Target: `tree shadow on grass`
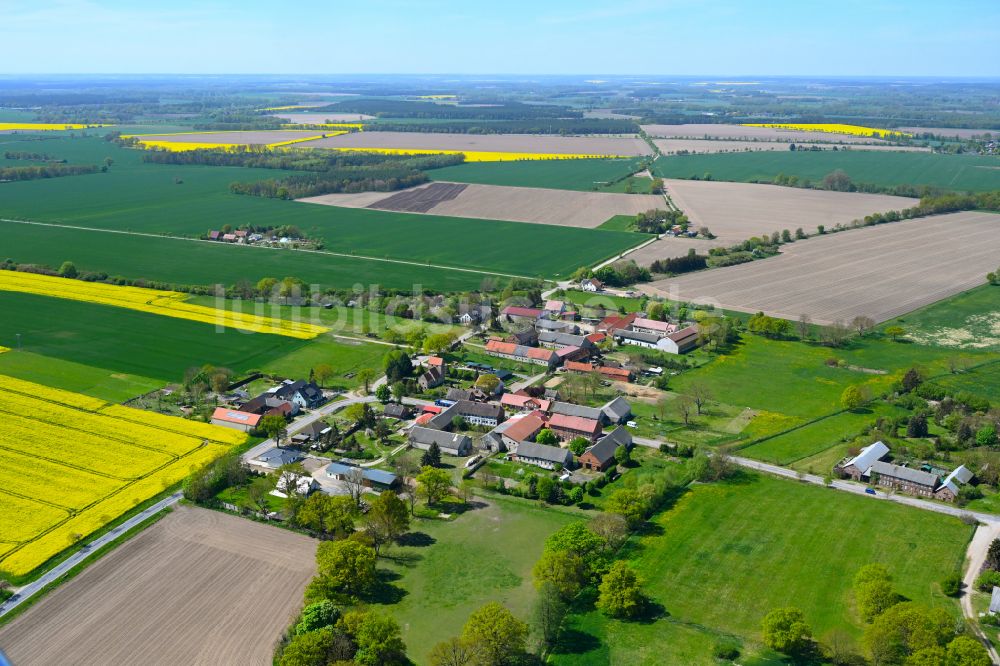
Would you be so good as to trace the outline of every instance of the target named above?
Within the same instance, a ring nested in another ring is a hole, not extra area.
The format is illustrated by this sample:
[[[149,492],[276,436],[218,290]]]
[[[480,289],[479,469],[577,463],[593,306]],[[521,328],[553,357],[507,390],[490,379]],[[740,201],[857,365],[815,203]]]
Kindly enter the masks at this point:
[[[399,537],[396,541],[398,545],[406,547],[426,547],[436,543],[436,539],[427,533],[418,531],[416,532],[409,532]]]
[[[552,653],[557,654],[565,654],[569,655],[578,654],[582,654],[599,649],[602,645],[600,640],[596,637],[588,633],[571,628],[565,628],[560,631],[558,639],[551,649]]]
[[[423,555],[416,552],[383,549],[380,554],[380,558],[393,563],[393,564],[407,568],[414,568],[419,562],[423,560]]]
[[[369,603],[385,605],[392,605],[397,604],[403,600],[409,593],[403,588],[393,584],[393,582],[399,580],[402,576],[397,572],[384,569],[379,569],[376,574],[376,583],[372,589],[363,599]]]

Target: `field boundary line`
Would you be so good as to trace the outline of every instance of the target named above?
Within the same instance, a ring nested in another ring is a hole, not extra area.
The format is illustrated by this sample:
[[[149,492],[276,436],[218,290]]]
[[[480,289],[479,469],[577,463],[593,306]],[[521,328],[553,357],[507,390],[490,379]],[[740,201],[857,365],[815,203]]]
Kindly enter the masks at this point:
[[[276,248],[222,243],[215,241],[164,234],[160,234],[112,229],[105,229],[48,222],[0,218],[0,222],[18,224],[42,226],[103,233],[107,233],[210,244],[219,246],[263,250],[298,252],[338,257],[439,269],[493,276],[527,279],[535,279],[535,277],[473,268],[451,266],[433,263],[356,254],[341,253],[319,250]]]

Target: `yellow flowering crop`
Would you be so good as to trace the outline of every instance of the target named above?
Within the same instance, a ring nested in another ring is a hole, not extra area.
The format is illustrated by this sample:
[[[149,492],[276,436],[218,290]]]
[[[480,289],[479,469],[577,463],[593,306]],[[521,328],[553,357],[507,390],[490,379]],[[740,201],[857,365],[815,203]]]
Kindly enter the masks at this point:
[[[348,130],[356,130],[361,131],[364,127],[364,123],[331,122],[333,123],[287,123],[282,125],[282,129],[300,129],[323,128],[335,128],[344,129],[345,131],[336,134],[332,133],[325,134],[325,136],[335,136],[344,133]]]
[[[308,136],[287,140],[263,144],[248,142],[221,143],[217,142],[177,141],[153,139],[144,139],[143,136],[185,136],[203,134],[246,134],[247,132],[240,130],[230,131],[205,131],[168,133],[152,135],[123,135],[123,138],[134,138],[139,140],[138,145],[144,148],[156,148],[176,152],[181,152],[204,149],[223,150],[232,150],[253,145],[262,145],[269,148],[281,147],[347,133],[346,130],[338,132],[329,132],[321,134],[309,133]]]
[[[56,554],[152,496],[173,485],[229,449],[246,441],[246,434],[237,431],[106,403],[100,400],[0,375],[0,417],[5,425],[0,431],[0,500],[5,508],[0,514],[0,569],[18,576],[28,573]]]
[[[0,271],[0,291],[13,291],[86,302],[124,308],[248,331],[279,335],[301,339],[311,339],[329,330],[321,326],[196,305],[183,302],[188,296],[180,292],[164,291],[135,287],[86,282],[39,274],[10,271]]]
[[[802,131],[813,131],[865,137],[884,138],[911,136],[911,134],[893,130],[845,124],[808,124],[786,123],[765,123],[761,124],[742,124],[748,127],[762,127]]]
[[[10,348],[6,347],[0,346],[0,354],[10,351]]]
[[[0,131],[15,130],[54,131],[65,130],[74,130],[92,128],[109,127],[113,125],[99,124],[59,123],[28,123],[0,122]]]
[[[476,151],[423,149],[367,148],[347,147],[325,148],[345,152],[355,152],[402,155],[453,155],[464,154],[467,162],[525,161],[550,160],[588,159],[620,158],[625,156],[604,154],[576,154]]]

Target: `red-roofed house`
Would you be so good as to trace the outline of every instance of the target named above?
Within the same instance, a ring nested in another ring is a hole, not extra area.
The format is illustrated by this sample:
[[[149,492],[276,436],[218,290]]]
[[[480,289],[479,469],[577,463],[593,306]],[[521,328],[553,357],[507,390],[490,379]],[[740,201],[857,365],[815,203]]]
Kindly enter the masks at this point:
[[[607,366],[603,366],[596,369],[600,374],[614,381],[631,382],[633,378],[632,372],[624,368],[619,368]]]
[[[577,346],[566,346],[556,350],[556,353],[560,360],[564,361],[569,361],[581,358],[585,358],[590,356],[590,351]]]
[[[543,312],[542,309],[517,306],[507,306],[501,310],[501,316],[506,318],[511,321],[522,320],[536,320],[542,316]]]
[[[445,367],[446,363],[444,359],[436,356],[432,356],[427,359],[426,363],[428,367],[437,367],[443,370]]]
[[[223,407],[219,407],[214,410],[211,421],[212,424],[231,428],[248,432],[256,427],[260,421],[262,417],[261,415],[229,409]]]
[[[631,330],[636,331],[656,334],[664,336],[668,335],[677,331],[677,324],[637,317],[631,322]]]
[[[565,370],[569,371],[585,373],[589,373],[594,371],[594,367],[589,363],[573,361],[567,361],[564,365]]]
[[[428,412],[422,414],[415,420],[415,424],[419,426],[423,426],[424,425],[434,418],[435,414]]]
[[[604,333],[600,332],[596,332],[586,336],[586,339],[593,344],[597,345],[604,341],[608,336]]]
[[[487,354],[520,362],[529,363],[546,366],[550,369],[558,365],[560,358],[553,350],[529,347],[494,340],[490,340],[486,345],[485,350]]]
[[[536,436],[539,431],[546,427],[546,422],[542,414],[535,412],[522,417],[516,420],[510,425],[504,429],[501,435],[503,442],[509,451],[516,451],[519,445],[522,441],[531,440]]]
[[[557,436],[565,440],[570,440],[581,435],[594,443],[602,434],[602,427],[599,421],[582,417],[559,414],[553,414],[549,420],[549,426]]]
[[[605,318],[597,325],[596,330],[602,332],[609,334],[613,334],[615,330],[623,329],[627,329],[638,316],[634,313],[626,315],[612,315]]]
[[[500,404],[504,407],[515,411],[528,412],[537,410],[548,411],[551,405],[551,400],[513,393],[506,393],[501,397]]]
[[[423,413],[429,413],[433,415],[437,415],[443,411],[442,407],[435,405],[424,405],[422,409]]]

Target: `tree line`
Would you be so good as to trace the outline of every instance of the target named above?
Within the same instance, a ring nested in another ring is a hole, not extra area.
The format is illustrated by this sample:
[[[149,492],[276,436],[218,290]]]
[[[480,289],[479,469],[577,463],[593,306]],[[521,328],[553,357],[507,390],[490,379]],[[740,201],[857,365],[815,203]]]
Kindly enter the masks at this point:
[[[0,168],[0,182],[11,181],[23,181],[52,178],[96,173],[107,168],[93,165],[48,164],[40,166],[20,166]]]

